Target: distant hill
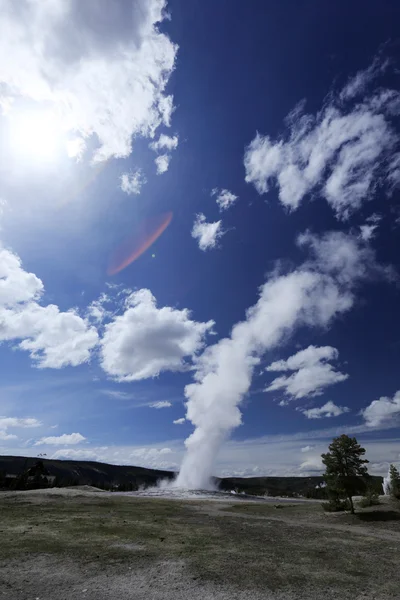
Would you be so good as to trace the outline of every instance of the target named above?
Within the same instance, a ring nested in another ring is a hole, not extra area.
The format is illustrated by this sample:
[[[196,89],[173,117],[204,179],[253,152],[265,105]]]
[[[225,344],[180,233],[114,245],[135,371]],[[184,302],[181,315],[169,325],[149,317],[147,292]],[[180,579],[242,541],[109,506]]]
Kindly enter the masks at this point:
[[[54,485],[58,486],[79,485],[90,485],[95,487],[134,490],[142,486],[146,487],[155,485],[160,479],[174,479],[175,473],[170,471],[156,470],[133,466],[121,466],[91,461],[58,460],[30,457],[8,456],[0,456],[0,472],[4,480],[4,475],[19,475],[34,466],[41,459],[50,476],[55,477]],[[287,496],[297,496],[324,497],[324,491],[318,488],[323,481],[322,475],[312,477],[261,477],[241,478],[235,477],[214,479],[221,490],[227,491],[234,490],[254,495]],[[381,493],[382,477],[372,477],[375,486]],[[10,485],[10,478],[6,486]]]
[[[156,470],[133,466],[121,466],[91,461],[57,460],[31,457],[7,456],[0,456],[0,471],[8,475],[19,475],[35,465],[36,461],[41,460],[51,476],[56,478],[55,485],[59,486],[78,485],[91,485],[97,487],[116,487],[136,489],[141,486],[148,486],[155,485],[159,479],[173,478],[175,474],[169,471]]]

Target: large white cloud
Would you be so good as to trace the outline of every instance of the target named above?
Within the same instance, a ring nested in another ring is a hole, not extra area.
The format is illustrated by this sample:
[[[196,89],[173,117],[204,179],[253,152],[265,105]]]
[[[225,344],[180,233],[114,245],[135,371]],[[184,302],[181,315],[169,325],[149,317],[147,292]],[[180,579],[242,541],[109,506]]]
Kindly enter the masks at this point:
[[[331,401],[329,401],[323,405],[324,406],[308,409],[303,409],[302,411],[305,416],[310,419],[318,419],[324,417],[335,417],[339,416],[344,413],[349,412],[350,409],[347,407],[339,406],[335,404]]]
[[[222,222],[221,220],[214,222],[207,222],[204,214],[199,213],[196,217],[191,233],[192,237],[198,241],[199,248],[204,251],[217,247],[218,241],[225,233],[222,228]]]
[[[394,394],[393,398],[387,397],[382,397],[374,401],[362,411],[366,424],[371,427],[377,427],[394,419],[400,419],[400,390]]]
[[[212,321],[201,323],[191,320],[189,311],[185,309],[180,310],[169,307],[157,308],[156,300],[149,290],[143,289],[131,294],[127,299],[125,312],[106,325],[104,336],[101,342],[101,364],[107,374],[120,381],[131,381],[154,377],[165,371],[178,371],[187,367],[186,359],[193,358],[199,350],[203,347],[205,335],[210,332],[214,323]]]
[[[70,434],[65,434],[58,436],[54,436],[44,437],[39,440],[35,443],[35,446],[44,445],[76,445],[87,439],[79,433],[72,433]]]
[[[19,340],[19,348],[28,351],[38,367],[60,368],[69,365],[75,366],[88,361],[92,350],[98,344],[98,337],[97,330],[93,327],[74,310],[63,312],[55,305],[42,306],[39,302],[44,288],[42,281],[33,274],[24,270],[18,257],[10,251],[2,248],[0,252],[1,263],[0,270],[0,341],[10,341]]]
[[[21,261],[19,257],[7,249],[0,247],[0,306],[12,306],[18,303],[26,302],[34,299],[39,298],[44,288],[42,281],[32,273],[26,272],[22,267]]]
[[[308,234],[300,239],[301,244],[309,247],[312,257],[296,270],[281,274],[275,272],[261,288],[258,302],[247,311],[246,318],[232,327],[231,335],[208,347],[196,360],[195,382],[186,387],[185,394],[188,400],[186,417],[195,425],[195,431],[186,441],[187,450],[178,479],[177,484],[186,487],[207,487],[215,458],[222,442],[231,430],[242,423],[239,406],[250,387],[254,369],[266,351],[278,345],[299,326],[326,327],[337,316],[349,310],[354,303],[354,292],[356,285],[372,271],[379,271],[373,255],[362,247],[357,239],[343,234],[332,233],[318,237]],[[342,253],[342,247],[346,248],[346,253]],[[368,267],[363,263],[369,261]]]
[[[338,350],[329,346],[321,347],[309,346],[309,347],[296,353],[286,360],[280,360],[275,362],[268,366],[266,370],[270,372],[289,371],[293,371],[292,375],[276,377],[267,387],[265,391],[272,391],[283,390],[286,395],[295,399],[321,395],[327,387],[346,380],[349,376],[336,370],[328,361],[338,360]]]
[[[173,108],[172,97],[166,94],[165,88],[174,66],[177,49],[166,34],[160,33],[156,25],[165,18],[165,0],[72,0],[0,0],[2,18],[0,24],[0,82],[2,89],[3,104],[10,106],[10,99],[21,96],[46,105],[62,117],[63,126],[75,135],[75,145],[95,133],[99,144],[94,154],[94,160],[105,160],[111,157],[127,157],[131,152],[132,135],[153,136],[159,124],[169,125]]]
[[[304,102],[297,106],[286,119],[287,130],[277,139],[258,133],[246,149],[244,161],[246,172],[246,182],[253,183],[260,194],[266,194],[274,184],[278,188],[280,202],[290,210],[296,210],[306,195],[315,192],[325,198],[339,218],[345,218],[360,207],[375,192],[378,175],[391,189],[398,179],[397,162],[392,157],[397,145],[397,136],[393,119],[400,114],[400,94],[391,90],[379,88],[355,103],[355,98],[366,91],[377,75],[385,69],[386,65],[381,65],[376,60],[374,67],[358,73],[339,93],[330,93],[325,99],[321,110],[314,115],[304,113]]]

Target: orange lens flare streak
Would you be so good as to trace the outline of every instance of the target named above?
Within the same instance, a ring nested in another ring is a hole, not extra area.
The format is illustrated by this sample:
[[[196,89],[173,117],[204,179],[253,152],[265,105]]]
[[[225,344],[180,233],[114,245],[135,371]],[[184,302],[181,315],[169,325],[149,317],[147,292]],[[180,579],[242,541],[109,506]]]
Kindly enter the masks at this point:
[[[115,275],[124,269],[143,254],[162,234],[171,222],[173,215],[172,211],[146,220],[142,225],[138,234],[130,238],[121,244],[116,250],[112,256],[107,271],[107,275]]]

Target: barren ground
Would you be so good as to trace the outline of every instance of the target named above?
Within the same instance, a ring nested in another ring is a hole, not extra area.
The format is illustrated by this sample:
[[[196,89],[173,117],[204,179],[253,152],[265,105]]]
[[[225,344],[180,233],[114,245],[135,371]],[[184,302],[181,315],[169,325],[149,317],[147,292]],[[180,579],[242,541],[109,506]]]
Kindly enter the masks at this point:
[[[6,493],[0,494],[0,597],[9,600],[81,600],[237,599],[306,600],[323,599],[382,600],[399,598],[400,510],[388,503],[362,511],[357,515],[323,513],[320,504],[285,504],[278,508],[271,504],[168,500],[126,497],[77,489]]]

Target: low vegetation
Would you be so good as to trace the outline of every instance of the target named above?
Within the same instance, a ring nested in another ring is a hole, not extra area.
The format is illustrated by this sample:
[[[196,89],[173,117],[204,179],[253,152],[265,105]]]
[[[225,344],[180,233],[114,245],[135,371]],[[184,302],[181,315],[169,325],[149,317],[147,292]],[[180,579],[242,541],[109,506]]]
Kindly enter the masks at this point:
[[[263,503],[185,502],[124,497],[100,493],[69,495],[41,490],[33,492],[19,492],[0,495],[0,581],[8,600],[26,598],[54,599],[55,590],[62,590],[62,599],[88,598],[98,600],[132,598],[132,589],[139,593],[138,598],[214,597],[219,592],[233,598],[281,598],[314,599],[323,597],[329,588],[333,597],[345,600],[369,594],[380,599],[395,598],[398,591],[398,552],[393,550],[400,545],[400,513],[385,505],[375,513],[373,508],[356,514],[325,515],[317,503]]]

